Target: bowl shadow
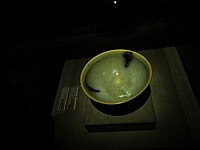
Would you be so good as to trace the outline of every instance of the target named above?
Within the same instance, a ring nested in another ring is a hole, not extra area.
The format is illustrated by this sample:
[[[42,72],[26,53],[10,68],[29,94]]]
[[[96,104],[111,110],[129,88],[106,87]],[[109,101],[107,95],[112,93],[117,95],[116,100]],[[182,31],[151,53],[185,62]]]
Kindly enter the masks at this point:
[[[94,101],[90,99],[91,102],[96,109],[106,114],[116,116],[120,116],[125,115],[131,113],[135,111],[144,105],[145,103],[148,99],[151,93],[151,89],[149,85],[142,93],[135,98],[127,102],[121,104],[111,105],[102,104]]]

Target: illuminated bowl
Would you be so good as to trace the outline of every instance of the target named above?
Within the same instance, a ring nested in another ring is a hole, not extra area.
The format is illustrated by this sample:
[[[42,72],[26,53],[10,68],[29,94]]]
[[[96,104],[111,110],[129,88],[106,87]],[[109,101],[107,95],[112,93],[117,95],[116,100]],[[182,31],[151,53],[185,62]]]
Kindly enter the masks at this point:
[[[139,95],[147,88],[151,81],[152,75],[152,68],[148,60],[142,55],[136,52],[130,50],[120,49],[111,50],[101,53],[90,60],[85,65],[81,72],[80,79],[81,86],[85,94],[92,100],[98,103],[104,104],[111,105],[121,104],[135,99]]]

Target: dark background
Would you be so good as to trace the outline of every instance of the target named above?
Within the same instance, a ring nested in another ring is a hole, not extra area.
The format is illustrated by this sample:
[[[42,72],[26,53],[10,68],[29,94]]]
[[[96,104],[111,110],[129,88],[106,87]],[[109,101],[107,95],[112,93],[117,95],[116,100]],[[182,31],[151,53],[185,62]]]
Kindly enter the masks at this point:
[[[54,123],[50,115],[62,70],[63,64],[66,59],[74,59],[86,57],[91,57],[103,51],[118,48],[131,49],[136,51],[171,46],[176,46],[179,53],[197,99],[199,101],[199,94],[198,90],[200,73],[198,73],[198,59],[200,27],[199,14],[199,6],[197,2],[186,0],[151,0],[147,1],[141,0],[118,0],[115,6],[111,0],[81,0],[61,2],[57,1],[52,2],[46,1],[15,1],[9,0],[0,4],[0,35],[1,39],[0,50],[0,79],[2,115],[3,134],[0,135],[8,142],[7,146],[16,146],[34,148],[40,147],[56,149],[56,142],[54,138]]]

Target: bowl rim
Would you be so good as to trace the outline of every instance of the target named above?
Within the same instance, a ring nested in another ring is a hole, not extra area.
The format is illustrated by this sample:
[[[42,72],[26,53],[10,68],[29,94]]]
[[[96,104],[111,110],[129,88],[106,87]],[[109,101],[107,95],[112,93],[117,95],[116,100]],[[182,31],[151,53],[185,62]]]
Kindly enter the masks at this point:
[[[143,93],[150,83],[152,79],[152,67],[150,63],[147,58],[138,52],[132,50],[124,49],[111,49],[113,50],[108,50],[98,54],[90,59],[84,66],[82,70],[81,69],[80,81],[81,87],[83,91],[86,95],[87,96],[92,100],[98,103],[102,104],[111,105],[115,105],[125,103],[129,101],[133,100],[137,97],[142,93]],[[138,55],[141,59],[145,61],[148,67],[149,71],[148,81],[146,83],[142,90],[136,94],[132,96],[126,100],[118,102],[108,102],[102,101],[91,96],[92,95],[88,93],[84,86],[83,79],[83,75],[87,66],[97,58],[108,53],[112,53],[113,52],[130,52],[134,54],[134,55]]]

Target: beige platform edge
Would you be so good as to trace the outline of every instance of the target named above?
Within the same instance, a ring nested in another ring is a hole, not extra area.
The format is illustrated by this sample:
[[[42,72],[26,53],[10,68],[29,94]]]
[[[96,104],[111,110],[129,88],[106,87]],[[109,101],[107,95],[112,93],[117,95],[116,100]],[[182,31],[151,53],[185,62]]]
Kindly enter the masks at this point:
[[[175,47],[166,47],[168,48],[164,48],[165,53],[169,63],[170,67],[171,74],[175,82],[177,93],[180,98],[182,106],[185,111],[184,111],[186,116],[189,127],[193,136],[193,140],[195,145],[199,145],[200,143],[200,109],[194,94],[189,81],[186,74],[185,70],[184,70],[182,62],[180,60],[179,55]]]

